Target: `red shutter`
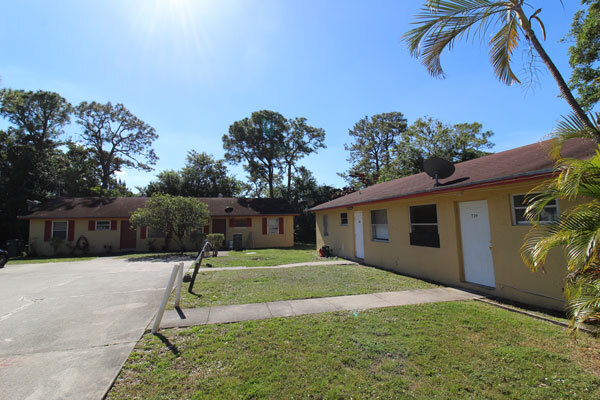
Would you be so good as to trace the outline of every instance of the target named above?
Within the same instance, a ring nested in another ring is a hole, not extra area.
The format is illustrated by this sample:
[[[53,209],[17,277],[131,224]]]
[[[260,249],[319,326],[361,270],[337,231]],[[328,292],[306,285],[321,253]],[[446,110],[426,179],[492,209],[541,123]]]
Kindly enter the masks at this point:
[[[279,234],[284,234],[284,219],[285,218],[281,217],[279,219]]]
[[[246,226],[248,227],[252,227],[252,218],[247,218],[246,221]]]
[[[204,234],[209,234],[209,225],[204,225]]]
[[[88,230],[90,231],[94,231],[95,229],[95,221],[93,220],[89,220],[88,225]]]
[[[267,234],[267,218],[263,218],[262,221],[262,234],[265,235]]]
[[[44,241],[49,241],[51,237],[52,227],[52,221],[45,221],[44,234]]]
[[[235,220],[234,218],[230,218],[229,221],[229,226],[231,227],[235,227],[235,223],[234,225]]]
[[[73,241],[74,239],[75,221],[73,220],[69,220],[68,223],[68,241]]]
[[[140,231],[140,239],[146,239],[147,235],[147,227],[142,227]]]
[[[111,220],[111,230],[117,230],[118,221],[116,220]]]

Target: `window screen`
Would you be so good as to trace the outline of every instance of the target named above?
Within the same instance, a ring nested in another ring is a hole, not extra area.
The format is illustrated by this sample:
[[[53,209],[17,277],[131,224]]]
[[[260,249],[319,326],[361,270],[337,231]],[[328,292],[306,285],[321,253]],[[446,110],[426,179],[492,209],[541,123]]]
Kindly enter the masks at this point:
[[[371,222],[372,240],[389,240],[389,236],[387,214],[387,210],[371,210]]]
[[[440,248],[440,244],[438,230],[437,211],[436,204],[431,205],[415,206],[410,206],[410,245]]]
[[[68,224],[65,220],[65,222],[59,222],[55,221],[52,225],[52,237],[54,238],[58,238],[63,240],[67,240],[67,236]]]
[[[529,195],[523,194],[512,196],[513,221],[515,225],[529,225],[532,223],[525,218],[525,212],[528,205],[528,200],[537,195],[537,192]],[[540,223],[546,223],[554,221],[558,218],[559,214],[557,200],[553,200],[545,206],[540,216]]]
[[[323,215],[323,234],[324,236],[328,236],[328,215]]]
[[[348,214],[346,213],[341,213],[340,216],[340,221],[341,225],[347,225],[348,223]]]
[[[110,221],[96,221],[96,225],[95,229],[98,231],[106,230],[110,230]]]
[[[279,219],[277,218],[268,218],[267,230],[268,234],[279,234]]]

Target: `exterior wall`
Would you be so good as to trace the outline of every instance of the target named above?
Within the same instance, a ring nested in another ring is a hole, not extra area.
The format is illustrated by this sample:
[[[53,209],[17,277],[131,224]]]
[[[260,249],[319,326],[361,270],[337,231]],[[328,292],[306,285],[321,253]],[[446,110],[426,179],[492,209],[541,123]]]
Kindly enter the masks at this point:
[[[110,254],[120,252],[121,224],[125,219],[117,220],[117,230],[93,231],[88,230],[88,219],[75,219],[74,241],[65,241],[58,246],[56,253],[51,241],[44,241],[45,219],[30,219],[29,240],[30,247],[38,256],[50,256],[59,255],[82,254],[81,250],[72,250],[81,235],[88,239],[89,247],[88,254]],[[227,217],[226,239],[228,244],[233,238],[233,234],[242,233],[244,247],[253,248],[294,247],[294,229],[293,216],[283,216],[284,222],[284,234],[262,234],[262,217],[252,217],[252,227],[229,227],[229,222]],[[141,238],[141,229],[136,229],[136,252],[164,251],[165,238]],[[185,238],[185,246],[190,249],[197,249],[201,243],[196,243],[190,238]],[[178,251],[179,247],[172,239],[167,250]],[[56,219],[55,221],[69,221],[66,219]],[[209,225],[212,230],[212,221],[209,221]]]
[[[229,217],[216,217],[216,219],[226,219],[226,242],[229,247],[229,241],[233,241],[233,234],[242,234],[242,243],[245,248],[269,248],[290,247],[294,246],[294,216],[282,216],[284,220],[284,234],[271,234],[263,235],[262,230],[262,220],[264,217],[261,216],[257,217],[251,217],[252,227],[229,227]],[[138,229],[137,246],[137,251],[149,251],[153,248],[157,251],[162,249],[164,245],[164,239],[160,238],[151,238],[141,239]],[[188,237],[185,241],[187,247],[191,249],[196,249],[199,245],[194,243]],[[169,250],[175,251],[179,250],[177,244],[172,241],[169,246]],[[212,218],[210,218],[208,223],[209,227],[209,233],[212,233]],[[239,217],[237,218],[244,219],[249,217]],[[272,218],[279,218],[280,216],[276,216]]]
[[[564,303],[562,291],[566,270],[564,256],[558,251],[550,255],[544,272],[531,272],[523,263],[520,257],[520,250],[530,226],[513,225],[511,194],[527,193],[538,184],[538,181],[409,198],[358,206],[316,212],[317,222],[317,247],[328,244],[335,254],[355,260],[353,212],[363,211],[364,248],[365,252],[364,263],[396,271],[401,273],[450,285],[474,289],[491,295],[548,308],[562,309]],[[458,208],[461,201],[487,200],[489,216],[495,281],[496,287],[492,288],[465,282],[463,264],[459,213]],[[436,204],[440,242],[440,248],[423,247],[410,245],[410,225],[409,206]],[[370,210],[387,209],[389,237],[388,242],[372,241],[370,221]],[[349,224],[345,227],[339,226],[340,212],[348,212]],[[328,214],[328,236],[323,236],[323,214]],[[570,204],[559,201],[559,211],[568,208]]]
[[[65,241],[58,246],[56,253],[51,241],[44,241],[45,219],[36,219],[30,220],[29,237],[29,246],[35,253],[41,256],[66,255],[73,254],[82,254],[82,250],[72,250],[80,236],[88,238],[89,248],[88,254],[108,254],[115,253],[120,251],[120,240],[121,220],[117,220],[117,230],[95,231],[88,230],[88,219],[74,219],[74,241]],[[67,219],[57,219],[53,221],[67,221]]]

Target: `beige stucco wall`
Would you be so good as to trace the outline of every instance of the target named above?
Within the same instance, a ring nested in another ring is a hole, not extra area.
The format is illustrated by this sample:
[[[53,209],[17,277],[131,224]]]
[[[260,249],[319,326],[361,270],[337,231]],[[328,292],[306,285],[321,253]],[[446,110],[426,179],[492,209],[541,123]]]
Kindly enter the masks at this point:
[[[64,241],[57,249],[57,255],[81,254],[81,251],[77,250],[73,253],[69,245],[74,246],[81,235],[88,239],[89,245],[89,254],[108,254],[115,253],[120,251],[120,240],[121,220],[117,220],[117,230],[99,231],[88,231],[88,219],[75,219],[74,240],[73,242]],[[50,256],[55,255],[54,249],[50,241],[45,242],[44,239],[45,220],[31,220],[29,232],[29,245],[39,256]],[[63,219],[58,219],[54,221],[62,221],[66,222],[69,220]]]
[[[45,220],[30,220],[29,241],[30,247],[40,256],[66,255],[83,253],[78,250],[73,251],[70,246],[74,246],[79,237],[83,235],[89,240],[89,254],[110,254],[120,252],[120,245],[121,223],[124,219],[117,220],[117,229],[104,231],[88,230],[88,219],[75,219],[74,242],[65,241],[58,248],[56,254],[50,241],[44,241]],[[294,243],[294,233],[293,216],[283,216],[284,222],[284,234],[262,234],[262,217],[252,217],[252,227],[230,227],[227,219],[227,241],[233,240],[233,234],[238,233],[242,234],[244,247],[251,248],[292,247]],[[141,238],[141,229],[136,229],[136,251],[142,252],[163,250],[165,242],[164,238]],[[197,247],[190,238],[185,238],[186,247],[191,250]],[[172,239],[169,244],[169,250],[178,251],[179,247]],[[68,221],[62,218],[55,221]],[[212,220],[209,224],[212,230]]]
[[[294,233],[293,216],[283,216],[284,222],[284,234],[272,234],[262,235],[262,217],[252,217],[252,227],[229,227],[229,217],[217,217],[216,219],[226,219],[226,239],[227,243],[233,240],[233,234],[242,234],[242,241],[245,248],[267,248],[290,247],[294,247]],[[149,251],[151,241],[156,249],[161,249],[164,244],[164,239],[154,238],[140,239],[138,231],[137,246],[137,251]],[[171,241],[169,248],[174,251],[179,250],[175,242]],[[186,240],[186,245],[190,248],[195,248],[191,240]],[[209,221],[209,233],[212,233],[212,217]],[[237,217],[243,219],[248,217]]]
[[[560,251],[555,251],[549,258],[545,272],[531,272],[523,263],[520,257],[520,248],[530,227],[513,225],[510,194],[526,193],[541,182],[522,183],[412,198],[332,210],[317,212],[317,249],[325,244],[330,246],[335,254],[351,259],[355,258],[354,229],[354,211],[363,211],[363,219],[365,263],[393,270],[402,273],[446,284],[474,289],[496,296],[549,308],[559,309],[563,307],[562,294],[565,265],[564,258]],[[489,288],[465,282],[464,277],[458,204],[462,201],[488,200],[488,207],[496,288]],[[409,240],[410,227],[409,206],[436,204],[440,242],[440,248],[412,246]],[[371,240],[370,210],[387,209],[388,219],[389,241],[380,242]],[[348,212],[349,226],[340,226],[340,212]],[[328,214],[328,236],[323,236],[323,214]],[[570,205],[560,201],[558,209],[563,210]]]

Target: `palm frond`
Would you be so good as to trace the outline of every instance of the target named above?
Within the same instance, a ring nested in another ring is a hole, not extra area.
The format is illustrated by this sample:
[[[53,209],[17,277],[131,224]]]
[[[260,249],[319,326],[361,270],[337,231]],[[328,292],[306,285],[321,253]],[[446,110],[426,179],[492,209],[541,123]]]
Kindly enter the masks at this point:
[[[501,27],[497,34],[492,37],[490,41],[491,50],[490,51],[491,61],[496,75],[500,81],[508,85],[515,83],[521,83],[510,67],[513,51],[517,48],[519,40],[518,24],[514,15],[509,14],[509,19],[507,23]]]
[[[599,277],[600,271],[595,271],[585,276],[581,276],[569,283],[565,289],[565,294],[568,300],[567,309],[568,314],[571,319],[570,325],[573,330],[577,331],[585,322],[600,321],[600,281]]]
[[[403,35],[403,40],[408,43],[410,54],[416,58],[420,58],[430,74],[435,77],[444,77],[444,73],[441,63],[441,54],[446,49],[452,49],[456,41],[468,37],[473,33],[482,36],[493,24],[504,21],[505,26],[510,24],[510,18],[505,22],[503,16],[510,11],[511,3],[507,1],[473,0],[431,0],[424,5],[415,17],[417,26]],[[513,49],[516,44],[514,34],[519,33],[510,27],[504,35],[501,30],[496,34],[497,38],[492,40],[492,45],[496,44],[496,49],[492,49],[492,54],[499,53],[501,48],[508,49]],[[502,76],[511,77],[505,68],[500,68]],[[505,54],[512,54],[512,50],[510,52]]]
[[[587,139],[597,140],[597,133],[600,128],[600,113],[594,113],[590,115],[590,119],[595,128],[590,127],[583,122],[574,114],[563,116],[562,120],[558,122],[556,127],[552,134],[552,135],[555,140],[552,156],[557,159],[560,157],[560,150],[565,142],[571,139],[578,139],[582,138]]]

